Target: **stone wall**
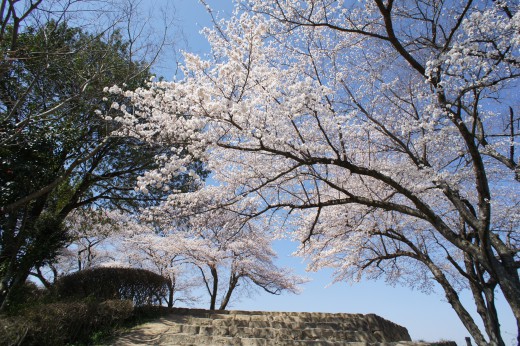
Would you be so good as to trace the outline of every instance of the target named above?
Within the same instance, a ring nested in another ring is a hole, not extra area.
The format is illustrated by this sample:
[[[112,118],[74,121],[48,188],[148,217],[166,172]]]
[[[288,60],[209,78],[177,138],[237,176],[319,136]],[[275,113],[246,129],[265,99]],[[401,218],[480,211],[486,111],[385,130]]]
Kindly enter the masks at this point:
[[[156,321],[139,326],[121,337],[114,344],[119,346],[142,345],[222,345],[245,346],[297,345],[319,346],[323,345],[380,346],[407,346],[411,345],[432,346],[456,346],[455,343],[412,343],[407,329],[383,318],[374,314],[347,314],[276,312],[246,311],[211,311],[199,309],[172,309],[170,314]]]

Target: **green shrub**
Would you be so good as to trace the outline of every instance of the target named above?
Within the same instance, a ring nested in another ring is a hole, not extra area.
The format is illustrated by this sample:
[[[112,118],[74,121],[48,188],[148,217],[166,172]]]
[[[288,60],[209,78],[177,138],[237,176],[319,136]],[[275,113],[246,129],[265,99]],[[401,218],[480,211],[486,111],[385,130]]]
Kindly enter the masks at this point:
[[[17,290],[13,292],[9,300],[9,302],[6,313],[13,313],[28,306],[32,306],[36,304],[40,301],[47,296],[48,292],[45,288],[41,288],[31,281],[26,281],[24,285]]]
[[[137,306],[160,304],[162,299],[168,296],[169,284],[168,279],[148,270],[132,268],[109,268],[96,268],[80,271],[63,277],[58,280],[54,287],[55,293],[59,299],[92,297],[101,300],[115,299],[130,300]]]
[[[99,337],[104,331],[108,331],[119,325],[125,320],[132,316],[133,308],[131,301],[113,300],[102,302],[91,300],[64,302],[37,305],[20,311],[16,316],[5,316],[0,318],[0,346],[24,345],[55,346],[65,345],[69,343],[80,343],[89,344],[92,337]]]

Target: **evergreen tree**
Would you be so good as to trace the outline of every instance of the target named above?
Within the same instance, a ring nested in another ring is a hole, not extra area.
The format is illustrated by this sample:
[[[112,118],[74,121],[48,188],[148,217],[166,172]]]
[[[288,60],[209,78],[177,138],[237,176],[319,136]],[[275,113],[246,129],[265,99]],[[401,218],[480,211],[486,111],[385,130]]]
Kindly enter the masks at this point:
[[[117,128],[114,122],[105,121],[104,116],[114,111],[111,107],[113,101],[125,105],[125,97],[110,95],[102,90],[118,83],[133,88],[146,85],[151,76],[147,62],[133,60],[130,45],[117,30],[105,40],[101,34],[89,33],[61,22],[51,21],[42,26],[27,27],[18,33],[13,25],[7,25],[4,37],[16,37],[16,46],[12,44],[13,40],[3,39],[0,43],[1,54],[0,69],[0,205],[2,212],[0,218],[0,304],[3,310],[8,304],[9,295],[25,282],[31,270],[51,261],[67,241],[67,231],[62,222],[72,210],[97,204],[110,208],[116,207],[128,210],[153,203],[162,196],[162,191],[153,191],[145,196],[134,191],[137,177],[155,165],[154,157],[168,150],[156,145],[149,145],[133,138],[115,137],[108,135]],[[176,189],[188,189],[193,186],[191,178],[186,175],[170,185]]]

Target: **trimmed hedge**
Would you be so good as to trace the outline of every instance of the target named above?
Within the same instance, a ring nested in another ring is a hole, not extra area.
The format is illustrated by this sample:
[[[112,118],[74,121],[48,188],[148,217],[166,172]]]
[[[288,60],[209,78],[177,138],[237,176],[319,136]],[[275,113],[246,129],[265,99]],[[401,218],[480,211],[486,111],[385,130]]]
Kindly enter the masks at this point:
[[[55,293],[59,299],[73,299],[90,297],[100,300],[108,300],[113,299],[128,300],[132,301],[135,306],[140,306],[156,304],[160,304],[162,299],[168,297],[169,287],[169,279],[148,270],[132,268],[124,268],[102,267],[79,271],[61,278],[57,281],[53,288]]]
[[[100,332],[109,331],[131,317],[133,313],[132,301],[112,300],[101,302],[90,300],[82,300],[84,301],[64,302],[37,305],[20,311],[16,316],[0,317],[0,346],[7,346],[22,345],[33,346],[59,346],[71,343],[78,343],[91,344],[93,335]]]
[[[129,268],[95,268],[74,273],[60,278],[51,289],[51,294],[47,295],[33,284],[27,284],[16,296],[17,303],[9,314],[0,316],[0,346],[30,345],[55,346],[71,344],[95,344],[97,338],[109,335],[116,327],[145,318],[164,313],[165,308],[151,304],[160,304],[162,299],[168,297],[169,280],[148,270]]]

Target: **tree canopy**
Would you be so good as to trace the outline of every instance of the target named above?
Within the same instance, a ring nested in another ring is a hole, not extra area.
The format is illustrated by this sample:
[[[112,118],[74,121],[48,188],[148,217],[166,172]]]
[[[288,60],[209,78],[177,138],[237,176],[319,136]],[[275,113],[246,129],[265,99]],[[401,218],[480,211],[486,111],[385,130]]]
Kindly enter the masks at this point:
[[[109,96],[103,91],[119,82],[131,88],[144,87],[151,77],[150,62],[137,59],[135,42],[126,37],[114,26],[111,31],[88,32],[83,28],[70,26],[64,13],[56,19],[43,21],[35,14],[47,11],[39,7],[41,2],[34,2],[24,16],[16,15],[15,1],[9,1],[7,16],[2,12],[2,34],[0,38],[0,144],[0,306],[7,304],[9,292],[24,283],[31,270],[50,262],[70,239],[63,221],[71,211],[95,205],[129,211],[154,203],[164,196],[164,192],[152,189],[147,196],[135,191],[137,177],[149,169],[157,166],[154,157],[169,152],[173,148],[147,144],[135,138],[112,137],[111,133],[120,125],[106,120],[102,115],[115,111],[111,106],[115,101],[124,106],[126,98],[122,96]],[[169,185],[172,189],[187,190],[194,187],[192,178],[186,175]],[[202,166],[193,162],[192,168],[201,172]]]
[[[275,1],[245,0],[236,2],[239,9],[231,19],[215,23],[217,28],[205,31],[213,51],[210,59],[186,53],[184,69],[186,78],[178,82],[156,82],[148,87],[119,93],[132,99],[132,112],[123,109],[116,119],[125,126],[118,134],[131,134],[148,143],[185,143],[189,156],[206,161],[213,174],[211,183],[192,193],[171,195],[160,207],[149,211],[155,218],[181,216],[223,209],[242,215],[244,224],[262,222],[278,236],[280,232],[301,242],[300,255],[310,258],[310,269],[335,268],[337,281],[385,277],[391,282],[400,282],[429,291],[435,282],[444,291],[446,298],[478,345],[504,345],[495,304],[496,289],[502,292],[520,327],[519,188],[518,141],[520,120],[518,116],[520,21],[519,6],[511,1],[470,0],[462,1],[375,0],[358,2],[336,1]],[[185,170],[185,157],[175,154],[161,158],[160,168],[148,172],[140,181],[140,188],[160,187]],[[468,289],[485,328],[481,329],[459,297],[459,289]]]

